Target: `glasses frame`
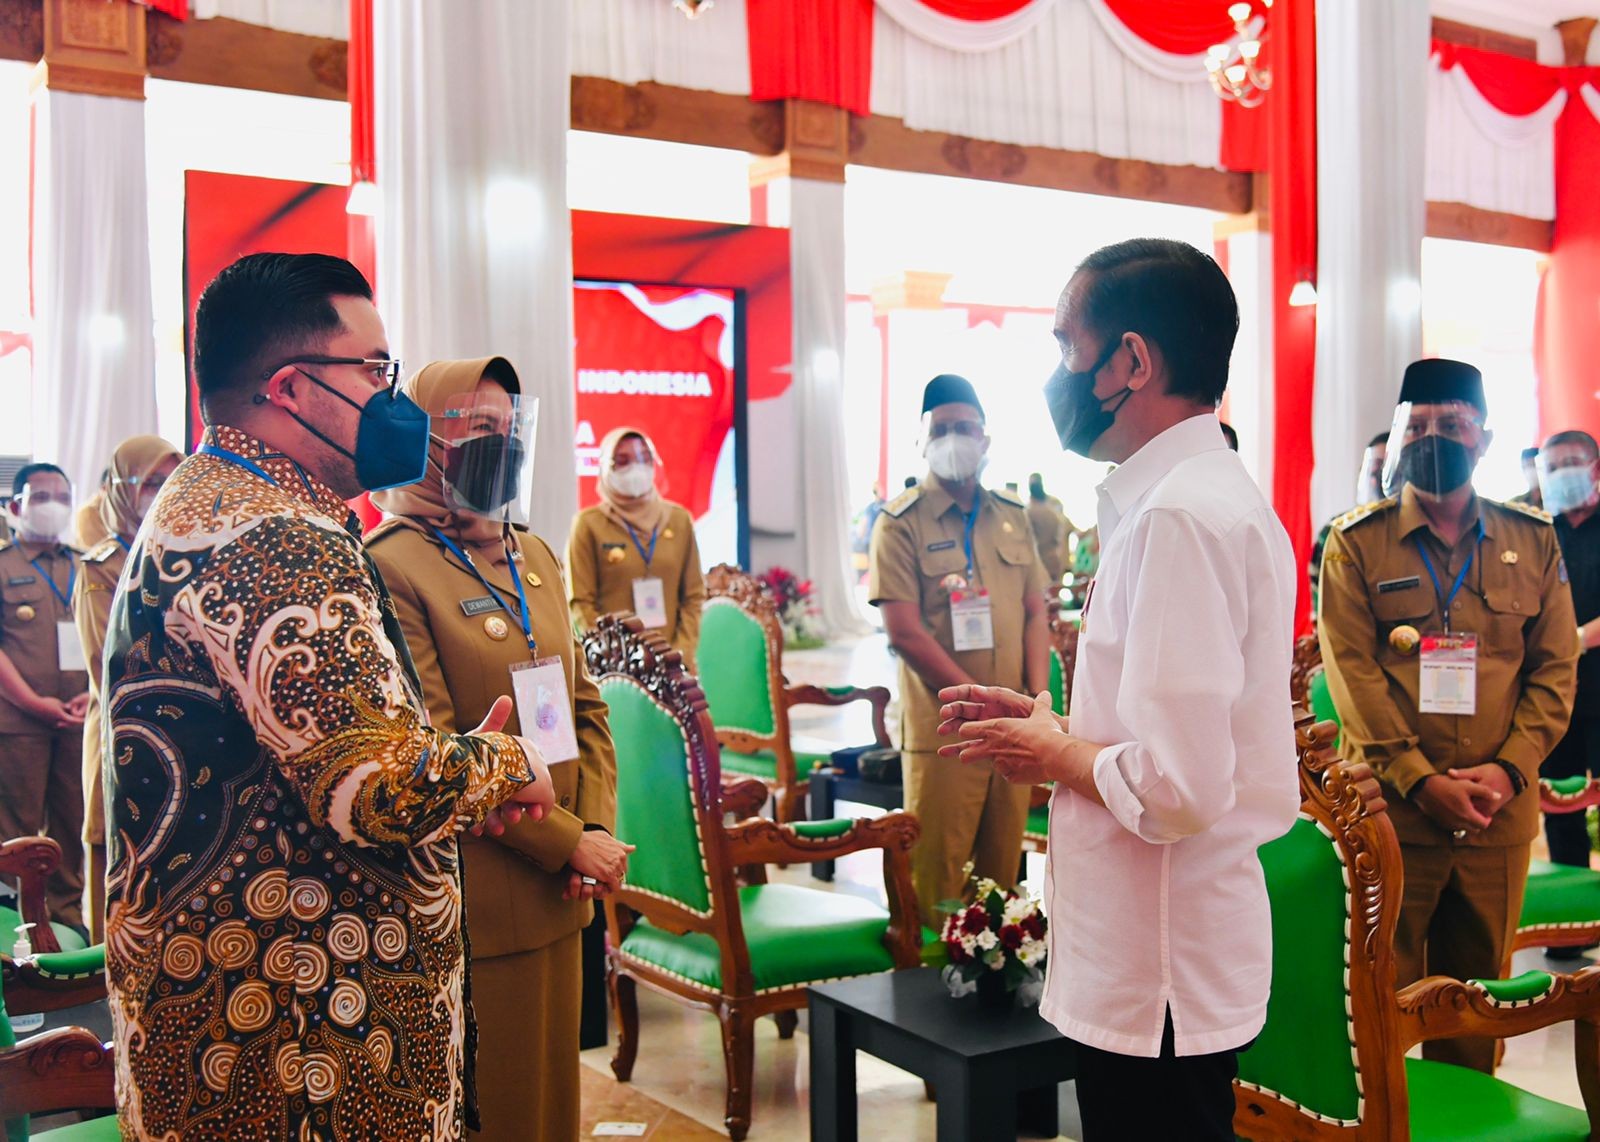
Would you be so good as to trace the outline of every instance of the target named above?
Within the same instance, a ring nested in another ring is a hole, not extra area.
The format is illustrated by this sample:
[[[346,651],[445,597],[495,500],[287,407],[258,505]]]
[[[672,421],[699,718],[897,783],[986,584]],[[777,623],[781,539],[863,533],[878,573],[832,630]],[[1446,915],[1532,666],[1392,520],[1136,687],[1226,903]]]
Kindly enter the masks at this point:
[[[280,361],[262,374],[262,381],[268,380],[284,367],[304,364],[323,365],[384,366],[386,380],[379,387],[385,388],[391,396],[396,392],[400,381],[403,361],[398,358],[362,358],[321,355],[299,355]]]

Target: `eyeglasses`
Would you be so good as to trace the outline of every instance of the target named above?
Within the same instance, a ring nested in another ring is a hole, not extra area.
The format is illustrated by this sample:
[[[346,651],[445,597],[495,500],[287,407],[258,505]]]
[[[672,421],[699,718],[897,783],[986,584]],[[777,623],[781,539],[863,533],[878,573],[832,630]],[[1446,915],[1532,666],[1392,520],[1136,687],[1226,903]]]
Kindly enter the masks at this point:
[[[397,387],[400,379],[402,364],[401,359],[383,358],[362,358],[318,355],[298,356],[283,360],[263,372],[261,380],[268,380],[279,370],[286,366],[306,364],[321,365],[345,365],[358,366],[373,376],[375,387],[385,387],[392,394]]]
[[[937,439],[952,433],[977,440],[985,435],[985,427],[981,422],[973,420],[964,420],[930,425],[927,434],[929,439]]]

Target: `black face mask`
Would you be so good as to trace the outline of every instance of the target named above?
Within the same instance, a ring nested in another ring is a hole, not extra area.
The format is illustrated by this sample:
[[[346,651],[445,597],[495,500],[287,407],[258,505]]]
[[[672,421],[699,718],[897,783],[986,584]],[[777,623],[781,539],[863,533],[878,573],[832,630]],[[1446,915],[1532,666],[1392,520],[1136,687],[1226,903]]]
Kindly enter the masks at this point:
[[[485,515],[496,512],[516,497],[526,453],[524,442],[502,435],[484,435],[457,441],[444,450],[443,472],[455,495],[466,507]]]
[[[1114,407],[1106,409],[1094,390],[1097,375],[1106,365],[1123,342],[1120,337],[1110,342],[1092,367],[1082,371],[1071,371],[1059,364],[1044,388],[1045,398],[1059,439],[1064,449],[1087,456],[1093,445],[1113,424],[1117,413],[1132,393],[1132,388],[1126,386],[1110,398],[1120,397]]]
[[[1471,479],[1475,463],[1470,450],[1460,442],[1435,434],[1431,434],[1405,446],[1393,480],[1395,487],[1388,489],[1391,495],[1397,493],[1401,484],[1409,483],[1422,492],[1433,495],[1445,495],[1459,488]]]

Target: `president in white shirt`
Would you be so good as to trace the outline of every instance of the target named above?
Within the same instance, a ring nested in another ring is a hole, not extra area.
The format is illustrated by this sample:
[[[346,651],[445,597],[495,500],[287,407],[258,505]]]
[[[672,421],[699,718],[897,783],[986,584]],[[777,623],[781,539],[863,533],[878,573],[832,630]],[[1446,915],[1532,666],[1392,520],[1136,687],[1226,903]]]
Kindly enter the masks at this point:
[[[1289,692],[1296,568],[1285,530],[1222,435],[1215,411],[1224,391],[1239,316],[1230,284],[1213,259],[1182,242],[1139,238],[1104,248],[1083,261],[1060,297],[1054,322],[1063,360],[1045,392],[1063,447],[1118,466],[1099,488],[1100,567],[1085,607],[1069,718],[1054,717],[1048,700],[991,687],[957,686],[941,692],[945,754],[989,762],[1013,782],[1053,782],[1046,890],[1050,951],[1042,1014],[1080,1046],[1077,1085],[1085,1142],[1116,1138],[1231,1139],[1237,1055],[1264,1025],[1271,975],[1270,909],[1257,849],[1290,828],[1300,804]]]

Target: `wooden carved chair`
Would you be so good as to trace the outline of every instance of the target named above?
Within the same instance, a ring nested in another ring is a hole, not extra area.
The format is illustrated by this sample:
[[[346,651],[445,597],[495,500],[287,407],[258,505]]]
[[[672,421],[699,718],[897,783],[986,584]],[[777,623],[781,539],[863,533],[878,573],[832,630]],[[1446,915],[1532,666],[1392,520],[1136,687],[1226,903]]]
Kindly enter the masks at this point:
[[[107,1110],[115,1108],[114,1063],[111,1047],[101,1043],[93,1033],[79,1026],[50,1030],[17,1044],[11,1029],[9,1014],[4,998],[0,996],[0,1113],[7,1117],[0,1124],[0,1137],[20,1142],[115,1142],[120,1136],[115,1115],[108,1116],[54,1130],[30,1134],[28,1116],[79,1110]]]
[[[1080,629],[1078,622],[1053,614],[1050,620],[1051,642],[1050,686],[1053,710],[1060,716],[1067,713],[1073,682]],[[1028,816],[1023,839],[1023,851],[1045,853],[1048,846],[1048,809],[1050,786],[1035,786],[1031,791]]]
[[[1460,981],[1435,975],[1396,992],[1394,934],[1400,903],[1401,857],[1379,784],[1365,765],[1339,762],[1331,747],[1333,726],[1311,724],[1307,714],[1296,728],[1301,756],[1302,814],[1289,833],[1259,850],[1273,909],[1274,980],[1265,1029],[1240,1059],[1235,1132],[1250,1139],[1495,1140],[1586,1138],[1600,1122],[1600,965],[1569,976],[1532,972],[1511,980]],[[1545,1100],[1481,1072],[1406,1056],[1407,1049],[1423,1041],[1472,1035],[1503,1038],[1565,1021],[1575,1022],[1577,1071],[1588,1112]]]
[[[45,902],[45,886],[62,859],[58,842],[45,836],[26,836],[0,843],[0,873],[17,881],[20,911],[0,905],[0,981],[0,989],[11,1014],[18,1016],[67,1008],[94,1001],[106,995],[104,945],[86,947],[82,935],[67,926],[50,922]],[[34,924],[29,934],[35,956],[19,963],[9,956],[17,927],[25,922]]]
[[[890,695],[886,687],[823,687],[789,684],[782,673],[783,636],[775,601],[762,582],[733,566],[721,563],[709,572],[700,632],[699,674],[726,771],[761,778],[774,793],[776,819],[783,822],[804,818],[809,772],[818,764],[828,764],[835,749],[852,743],[819,741],[791,735],[789,710],[798,705],[843,706],[859,700],[871,703],[876,744],[890,746],[885,718]]]
[[[639,619],[606,616],[583,641],[588,665],[608,704],[618,761],[617,835],[646,839],[632,857],[626,884],[605,902],[609,941],[609,978],[620,1041],[611,1067],[619,1080],[630,1079],[640,1045],[636,987],[639,983],[716,1014],[721,1023],[727,1081],[726,1123],[732,1139],[743,1139],[750,1126],[755,1021],[773,1013],[782,1038],[791,1035],[811,982],[918,966],[920,929],[908,855],[920,832],[915,818],[899,811],[872,820],[781,823],[759,817],[725,826],[719,750],[703,692],[665,641],[644,634]],[[763,883],[765,864],[806,863],[873,848],[882,848],[888,910],[857,897],[792,885]]]

